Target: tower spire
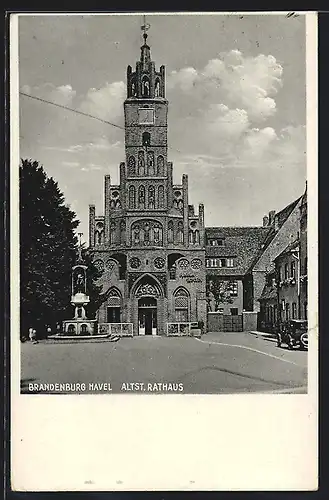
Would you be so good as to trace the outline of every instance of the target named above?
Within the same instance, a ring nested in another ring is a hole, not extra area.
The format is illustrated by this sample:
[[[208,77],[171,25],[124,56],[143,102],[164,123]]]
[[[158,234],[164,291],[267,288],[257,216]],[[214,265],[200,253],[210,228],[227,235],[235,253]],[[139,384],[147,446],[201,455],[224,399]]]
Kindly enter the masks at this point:
[[[143,15],[143,25],[141,27],[142,32],[143,30],[144,45],[146,45],[146,41],[148,36],[147,33],[148,29],[150,28],[150,24],[146,23],[146,17],[147,16]]]
[[[144,22],[140,29],[143,31],[144,44],[141,47],[141,61],[143,66],[143,70],[148,70],[148,66],[151,60],[150,49],[149,45],[147,45],[146,41],[148,36],[146,31],[150,28],[150,24],[146,23],[146,18],[144,14],[143,19]]]

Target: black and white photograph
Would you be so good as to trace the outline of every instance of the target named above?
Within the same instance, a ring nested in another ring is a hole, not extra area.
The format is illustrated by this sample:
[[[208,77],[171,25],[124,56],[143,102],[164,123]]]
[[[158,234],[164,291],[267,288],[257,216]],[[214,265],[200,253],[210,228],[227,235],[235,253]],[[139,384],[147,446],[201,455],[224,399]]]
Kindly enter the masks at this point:
[[[316,14],[304,12],[140,13],[24,13],[13,16],[11,35],[11,316],[13,420],[13,483],[18,491],[106,490],[311,489],[316,487],[316,415],[318,315],[317,310],[317,243]],[[279,480],[274,472],[279,460],[283,472]],[[39,466],[38,478],[32,473]]]
[[[19,168],[21,392],[26,393],[93,393],[158,394],[306,393],[308,339],[306,103],[306,54],[305,15],[269,15],[20,16],[19,21],[19,64],[20,164]]]

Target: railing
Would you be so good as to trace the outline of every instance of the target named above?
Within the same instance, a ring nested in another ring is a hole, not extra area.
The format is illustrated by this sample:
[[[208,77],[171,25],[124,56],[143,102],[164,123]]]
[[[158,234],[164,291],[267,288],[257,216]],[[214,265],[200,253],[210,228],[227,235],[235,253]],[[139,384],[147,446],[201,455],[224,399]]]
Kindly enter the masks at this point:
[[[98,326],[98,334],[106,335],[106,334],[110,335],[114,335],[122,337],[128,337],[126,336],[132,337],[133,335],[133,324],[131,323],[99,323]]]
[[[167,330],[166,335],[169,336],[190,336],[191,334],[191,323],[189,322],[168,322],[167,325]]]

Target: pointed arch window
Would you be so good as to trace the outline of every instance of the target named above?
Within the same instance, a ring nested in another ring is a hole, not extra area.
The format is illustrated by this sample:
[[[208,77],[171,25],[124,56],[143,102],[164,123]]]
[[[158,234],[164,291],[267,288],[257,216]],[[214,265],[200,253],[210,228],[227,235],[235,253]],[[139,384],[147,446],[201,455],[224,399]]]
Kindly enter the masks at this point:
[[[149,244],[150,240],[150,236],[151,228],[150,224],[147,222],[146,222],[143,227],[144,231],[144,242],[146,245]]]
[[[144,186],[140,186],[138,192],[138,208],[143,209],[145,209],[145,190]]]
[[[175,291],[174,295],[175,313],[175,318],[177,322],[187,322],[189,319],[189,296],[187,291],[183,288],[179,288],[179,289]]]
[[[133,238],[133,244],[138,245],[140,241],[140,229],[139,225],[135,225],[133,229],[132,240]]]
[[[154,157],[154,153],[153,151],[149,151],[147,154],[147,161],[148,171],[148,175],[153,176],[155,173]]]
[[[134,156],[132,155],[131,155],[128,160],[128,175],[130,176],[134,176],[136,173],[136,161]]]
[[[154,209],[155,207],[155,187],[153,186],[149,186],[148,191],[148,208],[150,209]]]
[[[124,220],[122,220],[120,224],[120,244],[125,244],[126,234],[126,224]]]
[[[149,79],[145,74],[142,79],[142,97],[149,97],[150,95],[150,84]]]
[[[184,242],[183,224],[180,220],[178,223],[177,237],[177,241],[179,244],[183,244]]]
[[[153,236],[155,245],[162,245],[163,234],[162,233],[162,226],[159,224],[155,224],[153,228]]]
[[[163,246],[163,229],[161,223],[156,221],[150,220],[146,220],[142,221],[139,221],[132,224],[131,229],[132,245],[137,246],[152,246],[150,245]]]
[[[173,221],[169,221],[168,224],[168,243],[173,243],[174,239],[174,232]]]
[[[136,193],[135,188],[134,186],[130,186],[129,189],[129,207],[130,209],[134,209],[135,208],[136,198]]]
[[[140,176],[144,176],[145,172],[145,158],[144,151],[139,151],[138,154],[138,173]]]
[[[95,234],[95,239],[97,245],[102,244],[102,232],[100,231],[96,231]]]
[[[158,188],[158,207],[160,208],[164,208],[164,188],[161,184]]]
[[[155,82],[155,97],[160,97],[160,80],[157,78]]]
[[[194,235],[194,242],[195,244],[199,244],[200,240],[200,235],[199,230],[195,230]]]
[[[164,157],[161,155],[160,154],[157,158],[157,175],[159,176],[163,176],[164,174]]]
[[[115,244],[116,242],[116,224],[113,220],[110,225],[110,244]]]

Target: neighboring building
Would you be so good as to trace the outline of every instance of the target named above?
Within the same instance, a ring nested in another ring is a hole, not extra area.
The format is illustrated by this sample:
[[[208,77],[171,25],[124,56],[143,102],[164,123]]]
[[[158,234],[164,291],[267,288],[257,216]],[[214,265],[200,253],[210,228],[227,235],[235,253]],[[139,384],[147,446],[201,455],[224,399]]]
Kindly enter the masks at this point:
[[[245,276],[252,262],[261,249],[262,245],[270,230],[268,227],[212,227],[206,229],[206,270],[208,314],[208,330],[229,330],[240,331],[244,328],[242,314],[246,307],[246,299]]]
[[[303,196],[300,208],[300,319],[308,319],[308,298],[307,294],[308,282],[307,276],[308,274],[307,270],[308,260],[307,256],[308,252],[307,247],[307,186],[305,192]]]
[[[294,217],[289,226],[294,229],[293,232],[286,231],[286,247],[274,258],[267,275],[266,282],[259,300],[260,304],[259,327],[265,331],[275,331],[278,322],[293,319],[307,319],[307,190],[300,199],[291,213]],[[291,237],[296,232],[296,238],[291,242]],[[298,211],[294,210],[298,207]]]
[[[259,314],[260,318],[259,322],[259,326],[262,331],[271,332],[275,332],[275,328],[277,324],[279,317],[278,296],[277,291],[277,287],[276,270],[272,270],[266,277],[266,283],[260,298],[259,297],[260,306],[260,310]]]
[[[277,276],[277,290],[278,296],[279,318],[282,322],[292,319],[298,319],[300,316],[300,289],[299,272],[300,250],[300,241],[296,239],[296,241],[288,245],[285,249],[275,260]]]
[[[279,212],[271,211],[268,217],[264,217],[263,222],[264,227],[268,227],[270,229],[266,237],[258,254],[252,263],[246,274],[245,281],[246,296],[245,305],[246,310],[253,310],[260,313],[260,301],[266,282],[266,278],[275,268],[274,260],[289,244],[299,238],[300,226],[300,209],[302,196]],[[264,318],[259,313],[259,327]]]
[[[124,103],[125,127],[125,162],[120,164],[120,185],[112,185],[109,174],[105,176],[105,203],[103,216],[96,216],[94,204],[89,207],[89,244],[93,252],[95,265],[104,271],[100,281],[105,300],[99,310],[97,317],[99,323],[132,323],[134,334],[166,334],[171,323],[206,322],[206,303],[204,206],[200,204],[197,214],[188,199],[188,176],[183,174],[181,185],[173,185],[173,164],[167,160],[167,122],[168,102],[165,96],[165,67],[161,66],[158,72],[151,56],[146,33],[135,71],[128,65],[127,72],[127,98]]]

